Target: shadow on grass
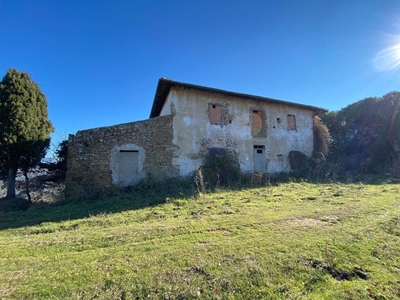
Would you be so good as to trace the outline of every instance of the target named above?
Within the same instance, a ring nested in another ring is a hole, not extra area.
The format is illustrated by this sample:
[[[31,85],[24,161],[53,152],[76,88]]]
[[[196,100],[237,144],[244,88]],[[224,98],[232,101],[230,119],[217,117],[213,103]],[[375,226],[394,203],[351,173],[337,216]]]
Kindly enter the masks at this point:
[[[101,194],[93,195],[89,193],[78,195],[74,198],[67,201],[49,204],[43,203],[32,204],[27,210],[22,210],[6,212],[2,211],[0,206],[0,230],[39,225],[45,222],[57,222],[80,219],[103,213],[116,213],[124,211],[140,209],[163,204],[175,199],[192,199],[196,197],[198,188],[192,180],[173,179],[162,182],[150,178],[133,187],[127,188],[110,188]],[[254,183],[254,178],[250,176],[241,178],[241,181],[228,187],[222,187],[207,185],[207,192],[212,193],[221,189],[227,189],[233,191],[237,191],[252,188],[277,185],[287,182],[302,182],[306,181],[310,183],[321,184],[327,184],[338,183],[342,184],[351,183],[360,183],[377,185],[395,183],[390,177],[385,175],[349,178],[338,178],[335,181],[329,180],[322,182],[293,177],[287,174],[275,174],[266,178],[261,177],[259,182]]]
[[[351,174],[351,173],[334,176],[303,176],[299,174],[294,173],[290,173],[286,179],[284,175],[278,176],[276,182],[301,182],[305,181],[310,183],[321,184],[331,184],[335,183],[342,184],[366,184],[375,185],[392,184],[396,184],[400,182],[400,181],[393,178],[390,173],[374,174]],[[274,178],[274,176],[271,177]]]
[[[116,213],[129,210],[135,210],[158,205],[166,203],[174,199],[185,199],[193,198],[196,193],[195,186],[189,181],[178,179],[174,179],[161,182],[151,179],[139,183],[137,186],[128,188],[110,188],[101,194],[93,195],[83,193],[72,198],[66,201],[49,204],[43,203],[34,203],[26,210],[22,210],[3,212],[0,211],[0,230],[39,225],[45,222],[57,222],[80,219],[99,214],[100,213]]]

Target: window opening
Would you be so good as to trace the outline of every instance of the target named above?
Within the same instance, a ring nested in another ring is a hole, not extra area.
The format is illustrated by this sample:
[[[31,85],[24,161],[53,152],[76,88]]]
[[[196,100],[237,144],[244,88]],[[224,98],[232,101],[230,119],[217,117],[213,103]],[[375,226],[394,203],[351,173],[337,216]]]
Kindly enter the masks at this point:
[[[263,145],[255,145],[253,146],[254,150],[254,153],[257,154],[263,154],[265,149],[265,146]]]
[[[209,120],[211,124],[221,124],[222,122],[222,110],[221,105],[209,104]]]
[[[295,115],[288,114],[287,116],[288,130],[296,130],[296,122]]]
[[[266,137],[267,133],[266,118],[265,111],[261,109],[250,109],[249,112],[249,119],[251,131],[251,136],[254,137]]]
[[[252,125],[253,129],[261,129],[263,125],[263,116],[262,111],[254,110],[253,111],[253,120]]]
[[[227,152],[225,148],[220,148],[212,147],[214,148],[209,148],[209,155],[212,157],[222,157],[227,155]]]

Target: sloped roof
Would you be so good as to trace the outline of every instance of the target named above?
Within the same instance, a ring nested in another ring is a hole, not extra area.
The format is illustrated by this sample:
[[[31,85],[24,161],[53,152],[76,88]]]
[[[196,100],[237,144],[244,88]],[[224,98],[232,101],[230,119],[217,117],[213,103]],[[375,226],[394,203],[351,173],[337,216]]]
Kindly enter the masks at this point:
[[[327,110],[322,108],[313,106],[296,103],[270,98],[247,94],[229,91],[208,87],[175,81],[164,77],[159,79],[155,95],[153,104],[150,115],[150,118],[157,117],[161,112],[163,106],[172,87],[180,87],[224,95],[234,97],[269,103],[286,105],[298,107],[318,113],[326,112]]]

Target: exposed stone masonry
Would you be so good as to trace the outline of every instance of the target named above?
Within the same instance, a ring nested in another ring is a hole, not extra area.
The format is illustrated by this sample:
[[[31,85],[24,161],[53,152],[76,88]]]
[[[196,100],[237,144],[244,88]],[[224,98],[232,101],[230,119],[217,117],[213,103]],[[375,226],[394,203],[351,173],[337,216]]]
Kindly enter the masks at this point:
[[[112,172],[110,168],[111,150],[116,146],[121,146],[129,144],[134,144],[145,150],[145,158],[143,164],[143,171],[146,176],[151,175],[159,179],[164,179],[179,176],[179,168],[172,165],[172,160],[177,150],[177,146],[172,144],[173,135],[172,124],[173,116],[163,116],[147,120],[111,126],[79,131],[74,135],[70,135],[68,149],[68,159],[66,183],[66,188],[67,192],[74,192],[81,188],[93,191],[99,191],[111,185],[112,185]]]

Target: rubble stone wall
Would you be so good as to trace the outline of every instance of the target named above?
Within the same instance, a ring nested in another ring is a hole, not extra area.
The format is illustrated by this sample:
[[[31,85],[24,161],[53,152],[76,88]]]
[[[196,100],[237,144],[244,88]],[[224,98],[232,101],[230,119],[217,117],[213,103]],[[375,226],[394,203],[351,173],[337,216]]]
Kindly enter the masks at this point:
[[[153,176],[158,179],[165,179],[179,176],[179,168],[172,165],[172,159],[177,154],[178,147],[172,144],[173,136],[173,116],[169,115],[130,123],[79,131],[74,135],[69,136],[66,183],[66,189],[68,193],[76,192],[82,189],[95,192],[103,190],[113,184],[113,176],[112,163],[113,158],[112,153],[117,149],[131,149],[133,144],[135,149],[142,149],[143,153],[140,154],[142,158],[140,173],[142,177]]]

